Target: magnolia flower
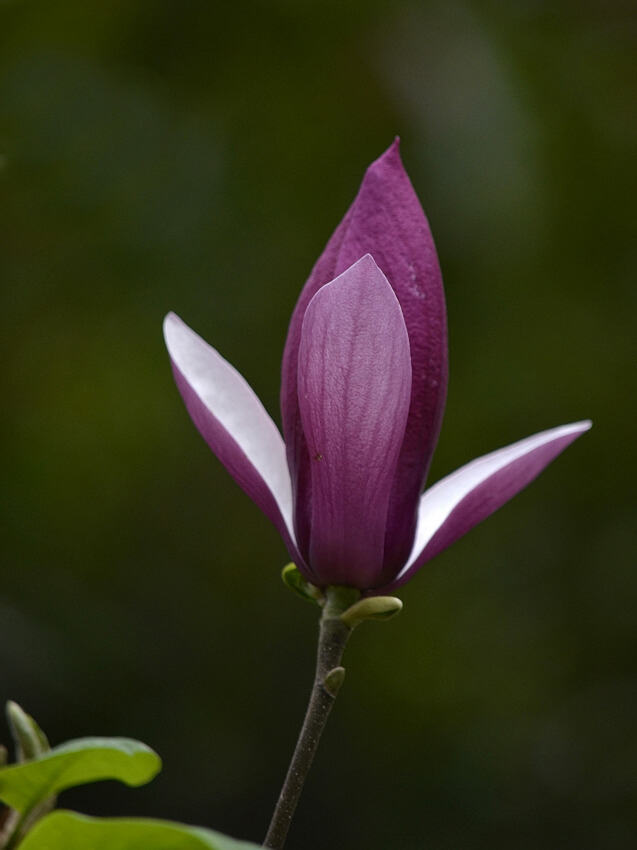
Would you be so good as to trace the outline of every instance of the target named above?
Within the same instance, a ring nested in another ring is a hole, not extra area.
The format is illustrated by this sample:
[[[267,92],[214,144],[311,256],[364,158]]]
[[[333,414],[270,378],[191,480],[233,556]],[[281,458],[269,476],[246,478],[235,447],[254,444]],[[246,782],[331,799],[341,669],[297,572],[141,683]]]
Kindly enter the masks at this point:
[[[175,315],[168,314],[163,328],[176,382],[195,425],[229,473],[277,527],[295,564],[307,580],[316,586],[348,585],[368,594],[390,593],[410,578],[419,568],[524,488],[568,445],[591,426],[587,421],[550,429],[472,461],[421,494],[439,432],[446,395],[447,375],[446,313],[440,268],[428,223],[401,162],[397,141],[368,168],[356,199],[325,248],[302,291],[291,320],[283,358],[281,402],[284,439],[244,377]]]

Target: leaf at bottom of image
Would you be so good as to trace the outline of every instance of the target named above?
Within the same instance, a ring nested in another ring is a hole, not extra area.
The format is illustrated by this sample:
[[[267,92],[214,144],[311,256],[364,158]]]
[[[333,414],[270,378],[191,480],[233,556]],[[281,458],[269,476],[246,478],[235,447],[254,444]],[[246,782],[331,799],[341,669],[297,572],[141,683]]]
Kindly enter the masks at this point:
[[[20,845],[20,850],[107,850],[258,850],[259,845],[236,840],[205,828],[188,826],[169,821],[128,818],[92,818],[61,810],[48,815],[37,824]]]
[[[130,786],[138,786],[149,782],[161,768],[161,761],[155,752],[141,742],[120,738],[84,738],[65,743],[30,761],[4,767],[0,771],[0,799],[23,814],[27,813],[40,802],[71,787],[106,779],[118,780]]]

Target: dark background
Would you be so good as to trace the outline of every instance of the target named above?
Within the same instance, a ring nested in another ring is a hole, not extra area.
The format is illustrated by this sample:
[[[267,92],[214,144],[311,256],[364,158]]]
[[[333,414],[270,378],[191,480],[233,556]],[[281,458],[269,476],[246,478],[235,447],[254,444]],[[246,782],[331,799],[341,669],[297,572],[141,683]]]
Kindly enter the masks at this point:
[[[0,3],[1,452],[0,571],[0,699],[16,699],[41,722],[53,742],[92,733],[143,738],[163,755],[165,770],[149,787],[135,791],[108,785],[63,796],[62,804],[101,814],[147,814],[199,823],[257,842],[264,834],[300,723],[312,675],[316,612],[284,589],[277,577],[287,555],[274,529],[228,477],[192,426],[173,384],[160,332],[163,314],[173,308],[244,373],[278,422],[279,368],[288,320],[307,273],[357,190],[365,168],[400,134],[404,162],[430,219],[445,276],[449,315],[451,372],[447,410],[432,481],[476,456],[545,428],[591,416],[596,425],[523,494],[424,569],[401,593],[406,609],[396,621],[360,627],[347,650],[348,675],[289,837],[291,848],[521,850],[573,846],[611,850],[637,846],[637,570],[635,566],[635,321],[637,314],[637,8],[633,2],[332,0],[164,0],[5,0]]]

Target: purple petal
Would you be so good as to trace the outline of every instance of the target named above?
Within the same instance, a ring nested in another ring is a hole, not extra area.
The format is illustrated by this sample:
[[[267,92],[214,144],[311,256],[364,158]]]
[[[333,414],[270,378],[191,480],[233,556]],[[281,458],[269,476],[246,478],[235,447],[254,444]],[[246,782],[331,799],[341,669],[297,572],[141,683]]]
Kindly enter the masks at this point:
[[[389,497],[408,415],[411,381],[409,341],[398,299],[372,258],[368,254],[314,296],[305,313],[299,350],[298,389],[301,422],[309,454],[309,517],[297,530],[298,545],[321,585],[338,584],[366,588],[383,580],[384,542]]]
[[[169,313],[164,322],[164,334],[176,382],[191,417],[206,442],[237,483],[277,527],[297,565],[304,566],[299,558],[292,526],[291,484],[287,467],[284,443],[276,426],[251,388],[239,372],[174,314]]]
[[[300,422],[299,401],[297,397],[297,366],[303,319],[309,303],[319,289],[347,269],[366,253],[370,253],[387,278],[399,301],[409,337],[413,375],[409,416],[397,466],[388,509],[385,561],[398,569],[408,557],[415,532],[418,500],[437,440],[446,396],[447,378],[446,316],[441,274],[434,244],[426,218],[400,159],[398,139],[390,148],[368,168],[357,197],[317,262],[302,292],[292,318],[284,354],[281,402],[284,434],[287,447],[297,515],[308,498],[310,463]]]
[[[416,570],[495,511],[537,477],[542,470],[573,441],[592,426],[590,421],[582,421],[542,432],[475,460],[438,482],[421,496],[417,533],[411,556],[407,564],[391,584],[392,588],[400,586],[411,577]]]

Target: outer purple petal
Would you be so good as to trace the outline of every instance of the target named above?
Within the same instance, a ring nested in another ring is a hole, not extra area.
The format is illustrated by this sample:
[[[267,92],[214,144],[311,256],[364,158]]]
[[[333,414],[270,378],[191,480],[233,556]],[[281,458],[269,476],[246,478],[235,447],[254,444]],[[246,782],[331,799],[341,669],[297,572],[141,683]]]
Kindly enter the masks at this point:
[[[164,322],[164,334],[176,382],[191,417],[204,439],[234,479],[275,525],[283,537],[291,556],[300,567],[304,567],[297,550],[292,524],[291,484],[285,456],[285,447],[278,429],[245,379],[223,358],[174,314],[169,313]]]
[[[411,367],[408,337],[399,303],[386,279],[368,254],[314,296],[305,313],[299,350],[298,389],[301,422],[309,450],[310,463],[309,486],[311,497],[310,534],[298,539],[299,547],[321,585],[336,584],[367,588],[385,579],[383,571],[385,531],[389,498],[408,415],[411,381]]]
[[[412,554],[407,564],[389,587],[396,588],[409,579],[416,570],[495,511],[537,477],[542,470],[575,439],[592,426],[590,421],[582,421],[542,432],[475,460],[438,482],[421,496],[417,533]]]
[[[297,394],[297,364],[303,318],[309,303],[319,289],[344,271],[365,254],[370,253],[387,278],[400,303],[411,346],[412,380],[410,411],[390,498],[385,545],[385,563],[396,571],[404,564],[409,554],[415,532],[418,500],[437,440],[445,401],[447,382],[446,316],[441,275],[434,244],[426,218],[401,162],[398,140],[367,170],[357,197],[317,262],[302,292],[291,321],[284,356],[281,400],[284,432],[295,498],[295,521],[297,530],[307,523],[307,505],[311,460],[302,432]]]

